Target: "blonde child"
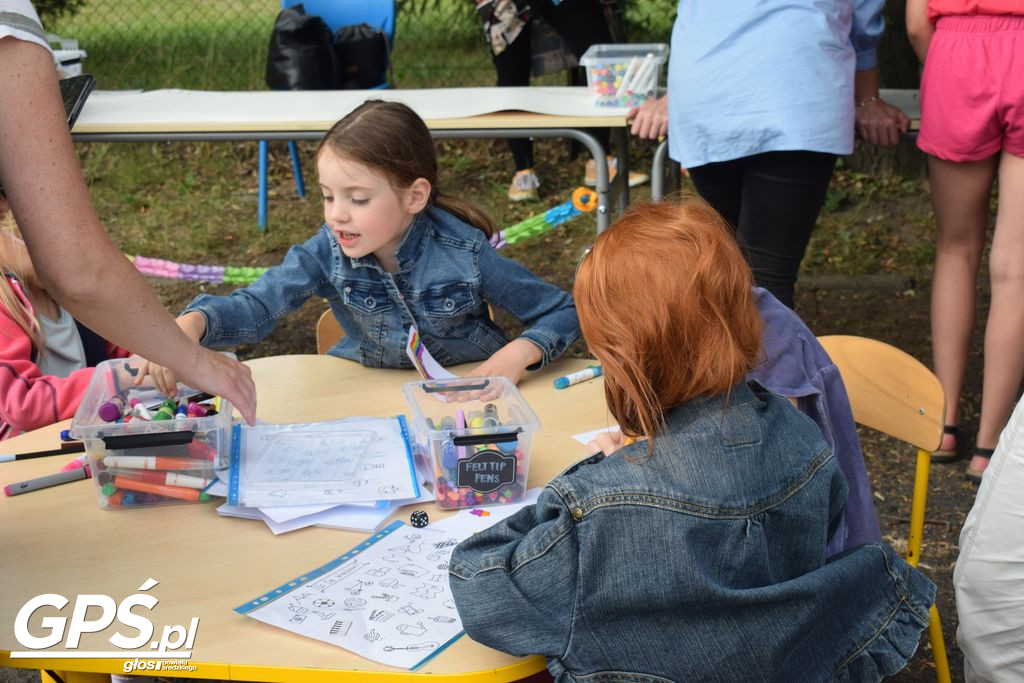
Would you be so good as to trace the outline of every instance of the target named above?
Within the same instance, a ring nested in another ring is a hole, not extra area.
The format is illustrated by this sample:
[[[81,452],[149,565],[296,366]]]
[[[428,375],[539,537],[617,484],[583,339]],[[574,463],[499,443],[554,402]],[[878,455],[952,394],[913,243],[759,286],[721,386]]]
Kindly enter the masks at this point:
[[[602,451],[574,465],[547,485],[536,504],[458,545],[451,558],[450,583],[465,630],[473,639],[513,655],[544,654],[555,680],[876,680],[905,666],[927,621],[935,587],[882,544],[862,545],[826,562],[826,545],[847,500],[844,476],[814,423],[783,398],[744,378],[758,362],[762,329],[749,270],[725,222],[702,200],[676,206],[651,204],[635,206],[598,239],[579,267],[574,289],[583,336],[602,365],[608,409],[632,444],[606,436]]]
[[[1024,16],[1024,4],[1018,0],[907,0],[907,33],[924,67],[921,86],[922,119],[917,145],[927,155],[937,231],[931,321],[935,370],[946,392],[946,434],[932,461],[956,461],[959,457],[960,400],[975,315],[977,278],[989,222],[989,198],[994,181],[999,180],[1000,196],[989,260],[991,299],[985,334],[983,384],[980,420],[973,454],[965,475],[970,480],[979,483],[999,436],[1009,418],[1024,379],[1024,355],[1019,352],[1024,329],[1024,194]]]
[[[112,357],[126,357],[128,352],[110,344],[76,321],[52,299],[38,279],[19,230],[9,210],[6,199],[0,190],[0,267],[3,271],[0,281],[0,440],[71,417],[77,409],[97,363]]]
[[[579,336],[578,323],[571,295],[543,281],[517,263],[497,255],[487,240],[495,226],[483,212],[438,190],[435,148],[427,126],[411,108],[396,102],[367,101],[335,124],[321,142],[316,159],[326,221],[314,236],[289,251],[282,264],[269,270],[255,284],[226,296],[199,295],[177,320],[184,332],[205,346],[224,346],[263,339],[282,317],[315,295],[326,299],[346,335],[329,353],[373,367],[413,367],[404,352],[410,326],[416,327],[427,350],[442,366],[481,361],[472,374],[505,376],[517,382],[526,369],[536,369],[559,355]],[[489,316],[487,304],[504,309],[529,327],[511,342]],[[161,368],[151,369],[158,386],[171,388],[173,377]]]

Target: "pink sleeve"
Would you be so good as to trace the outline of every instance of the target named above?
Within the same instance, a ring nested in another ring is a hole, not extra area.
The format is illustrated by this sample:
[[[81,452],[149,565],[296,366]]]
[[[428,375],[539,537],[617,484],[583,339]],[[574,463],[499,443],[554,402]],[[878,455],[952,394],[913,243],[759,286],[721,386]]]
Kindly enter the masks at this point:
[[[73,416],[84,394],[94,368],[86,368],[73,372],[69,377],[63,378],[41,375],[39,367],[33,362],[31,341],[5,310],[0,306],[0,421],[10,424],[16,431],[27,431],[48,425]]]

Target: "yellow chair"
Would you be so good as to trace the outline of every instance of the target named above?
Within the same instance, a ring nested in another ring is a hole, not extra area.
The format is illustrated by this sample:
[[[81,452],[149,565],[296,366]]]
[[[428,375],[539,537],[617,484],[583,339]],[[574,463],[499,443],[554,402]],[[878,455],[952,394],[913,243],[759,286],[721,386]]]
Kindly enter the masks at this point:
[[[916,568],[920,559],[931,454],[939,445],[942,437],[944,420],[944,392],[938,379],[928,368],[906,353],[888,344],[867,338],[851,336],[823,336],[818,339],[838,368],[846,388],[855,421],[861,424],[918,447],[906,561]],[[948,683],[951,679],[938,609],[934,604],[930,611],[929,634],[933,652],[937,681]]]
[[[318,354],[325,354],[346,335],[341,327],[330,308],[329,308],[319,317],[316,328],[316,341]]]

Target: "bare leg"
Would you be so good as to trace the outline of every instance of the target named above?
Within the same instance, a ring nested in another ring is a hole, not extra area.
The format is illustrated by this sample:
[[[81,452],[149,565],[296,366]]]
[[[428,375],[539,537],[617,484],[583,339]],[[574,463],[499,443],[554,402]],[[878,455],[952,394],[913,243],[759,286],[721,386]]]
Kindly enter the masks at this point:
[[[980,448],[994,448],[1016,402],[1024,370],[1024,243],[1024,159],[1004,152],[999,160],[999,180],[1000,192],[995,231],[989,260],[992,295],[985,337],[985,352],[982,406],[977,442]],[[988,463],[984,458],[975,457],[970,466],[982,471]]]
[[[995,176],[998,155],[978,162],[960,163],[950,162],[928,156],[932,200],[937,222],[936,255],[931,306],[931,325],[935,371],[943,386],[946,396],[945,424],[959,425],[959,404],[965,370],[968,347],[975,316],[977,274],[985,241],[989,210],[989,195]],[[945,435],[941,449],[951,449],[956,446],[951,435]]]

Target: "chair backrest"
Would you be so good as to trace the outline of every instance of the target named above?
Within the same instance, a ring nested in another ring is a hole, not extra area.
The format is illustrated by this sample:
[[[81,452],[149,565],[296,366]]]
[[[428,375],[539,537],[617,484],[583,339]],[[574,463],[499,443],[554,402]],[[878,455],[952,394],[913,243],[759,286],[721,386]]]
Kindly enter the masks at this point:
[[[384,31],[387,37],[389,47],[394,45],[396,9],[395,11],[395,0],[282,0],[282,8],[302,4],[307,14],[320,16],[333,33],[343,26],[365,23]]]
[[[846,388],[855,421],[930,452],[938,448],[942,438],[944,419],[944,392],[938,378],[925,366],[910,355],[891,345],[875,340],[861,337],[836,335],[817,338],[838,368]]]
[[[329,308],[319,317],[316,328],[316,332],[317,354],[325,354],[345,336],[344,332],[330,308]]]

